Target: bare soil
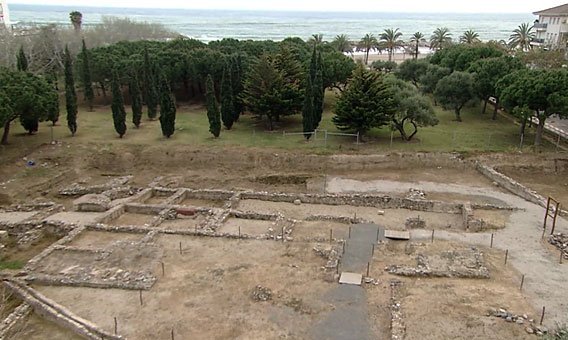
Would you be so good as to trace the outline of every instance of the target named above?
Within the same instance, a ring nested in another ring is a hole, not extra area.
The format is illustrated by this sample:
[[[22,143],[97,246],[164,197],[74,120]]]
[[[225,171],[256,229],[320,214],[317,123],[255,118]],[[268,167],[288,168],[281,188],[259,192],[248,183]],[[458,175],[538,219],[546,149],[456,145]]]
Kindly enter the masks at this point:
[[[319,314],[332,307],[322,304],[321,295],[336,285],[322,280],[321,266],[325,262],[316,256],[308,243],[287,243],[217,239],[206,239],[164,235],[159,238],[158,243],[164,250],[165,276],[161,276],[161,269],[157,266],[158,281],[151,291],[143,293],[144,306],[140,306],[139,293],[120,290],[104,290],[83,288],[49,287],[35,287],[48,297],[70,308],[79,315],[94,322],[109,331],[113,331],[113,316],[117,316],[119,332],[131,339],[168,338],[172,329],[178,338],[206,339],[265,338],[305,338],[310,326],[317,321]],[[250,297],[257,284],[272,290],[272,299],[265,302],[256,302]],[[183,243],[183,256],[178,253],[179,242]]]
[[[22,330],[9,339],[12,340],[22,339],[31,340],[43,340],[47,339],[54,340],[79,340],[83,338],[70,331],[57,325],[57,324],[48,321],[34,313],[32,313],[26,320]]]
[[[15,237],[11,236],[9,237],[8,242],[5,243],[6,248],[3,250],[1,259],[4,261],[15,261],[20,262],[24,264],[31,259],[40,253],[46,248],[59,239],[59,238],[52,234],[46,233],[36,240],[30,243],[18,245]]]
[[[180,205],[185,206],[201,207],[216,208],[222,208],[226,202],[227,201],[219,200],[209,200],[201,199],[189,198],[185,198]]]
[[[157,228],[179,231],[185,231],[194,230],[199,227],[207,220],[206,216],[198,214],[194,216],[188,217],[177,218],[172,220],[166,220],[161,223]]]
[[[118,218],[110,222],[111,225],[118,226],[142,226],[151,224],[157,216],[150,215],[130,213],[126,212],[118,217]]]
[[[293,239],[296,240],[329,239],[331,230],[332,239],[347,239],[349,231],[349,224],[345,224],[331,221],[301,221],[295,224],[292,234]]]
[[[536,191],[546,197],[550,196],[559,201],[566,207],[568,204],[568,169],[566,170],[556,172],[549,169],[544,169],[537,167],[526,167],[518,168],[511,166],[498,167],[500,171],[524,185]]]
[[[239,229],[241,234],[241,235],[258,236],[268,234],[270,228],[275,229],[275,223],[271,221],[260,220],[256,220],[237,218],[230,218],[219,228],[218,232],[223,233],[234,235],[239,235]]]
[[[144,235],[140,234],[121,233],[98,231],[85,231],[78,236],[68,245],[81,248],[106,248],[118,242],[125,241],[129,241],[136,242],[141,240]]]

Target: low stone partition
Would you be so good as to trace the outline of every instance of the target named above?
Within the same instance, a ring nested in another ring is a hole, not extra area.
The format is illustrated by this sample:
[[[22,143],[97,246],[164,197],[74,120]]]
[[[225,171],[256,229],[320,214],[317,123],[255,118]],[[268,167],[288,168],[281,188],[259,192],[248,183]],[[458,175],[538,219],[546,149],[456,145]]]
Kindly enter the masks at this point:
[[[38,284],[48,286],[59,286],[80,287],[104,289],[141,290],[150,290],[157,280],[155,276],[150,273],[138,272],[137,273],[121,271],[121,274],[136,275],[134,280],[126,282],[120,278],[92,278],[86,279],[64,275],[55,275],[35,273],[29,275],[24,278],[27,283]]]
[[[35,270],[40,262],[48,256],[59,247],[67,244],[71,242],[81,233],[87,228],[85,227],[76,227],[69,233],[64,237],[57,241],[30,260],[27,263],[24,268],[24,272],[29,272]]]
[[[59,195],[64,196],[80,196],[88,194],[101,194],[106,191],[110,190],[114,190],[118,188],[126,185],[132,178],[132,176],[124,176],[111,179],[103,184],[89,186],[78,183],[74,183],[67,187],[59,191]]]
[[[122,340],[124,337],[107,332],[96,325],[74,314],[69,310],[46,297],[22,283],[15,280],[4,280],[4,285],[17,295],[39,315],[55,323],[60,326],[70,330],[80,336],[89,339],[98,340],[102,339],[113,340]]]
[[[233,217],[243,219],[257,220],[270,221],[276,221],[280,218],[282,218],[282,216],[277,214],[266,214],[248,211],[245,211],[231,210],[228,217]]]
[[[0,324],[0,339],[7,339],[14,336],[22,330],[24,326],[25,319],[31,314],[32,310],[31,306],[26,303],[22,303],[7,317]]]
[[[391,340],[404,340],[406,333],[406,327],[404,323],[404,319],[401,306],[403,304],[401,303],[400,290],[403,282],[396,280],[391,280],[390,285],[391,295],[389,307],[391,316]]]
[[[157,215],[165,209],[169,208],[168,207],[167,205],[152,205],[136,203],[129,203],[125,205],[125,207],[124,212],[137,214],[150,215]]]
[[[355,218],[350,216],[341,216],[319,215],[310,215],[303,220],[308,221],[327,221],[345,224],[374,224],[374,222],[359,218]]]
[[[124,205],[119,205],[111,209],[104,215],[100,218],[99,222],[104,224],[116,219],[126,212],[126,206]]]
[[[539,194],[535,191],[528,188],[520,183],[490,167],[476,161],[476,170],[487,178],[514,194],[528,201],[539,205],[546,208],[547,203],[547,199]],[[563,210],[559,211],[560,216],[568,217],[568,211]]]

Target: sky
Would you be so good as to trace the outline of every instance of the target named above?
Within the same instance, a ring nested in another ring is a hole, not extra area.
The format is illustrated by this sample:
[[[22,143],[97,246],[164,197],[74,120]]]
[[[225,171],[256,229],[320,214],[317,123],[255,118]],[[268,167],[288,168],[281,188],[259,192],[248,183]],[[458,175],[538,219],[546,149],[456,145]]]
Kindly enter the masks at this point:
[[[8,0],[8,3],[21,4],[60,5],[74,6],[78,8],[86,6],[107,7],[172,8],[206,9],[277,10],[304,11],[344,11],[367,12],[371,11],[388,12],[439,12],[462,13],[530,13],[540,10],[562,5],[564,0],[541,0],[537,2],[533,1],[513,0],[479,0],[473,1],[455,0],[356,0],[352,2],[343,0],[261,0],[208,0],[204,1],[164,0],[155,1],[141,0],[46,0],[42,1],[34,0]]]

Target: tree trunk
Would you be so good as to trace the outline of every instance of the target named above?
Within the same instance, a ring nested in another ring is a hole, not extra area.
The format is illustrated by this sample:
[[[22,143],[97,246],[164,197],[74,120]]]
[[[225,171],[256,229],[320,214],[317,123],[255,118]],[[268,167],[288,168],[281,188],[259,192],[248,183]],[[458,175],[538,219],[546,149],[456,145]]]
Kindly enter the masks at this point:
[[[417,126],[415,122],[411,120],[411,124],[412,124],[414,128],[414,132],[408,137],[408,141],[412,141],[410,140],[416,135],[418,131]]]
[[[271,116],[267,115],[267,127],[269,131],[273,131],[273,124]]]
[[[499,104],[499,100],[496,98],[494,110],[492,120],[496,120],[497,118]]]
[[[521,122],[520,134],[523,135],[525,134],[525,131],[528,118],[526,117],[524,117]]]
[[[404,119],[402,123],[397,122],[399,121],[393,120],[394,125],[397,130],[398,130],[400,134],[402,139],[406,141],[408,140],[406,133],[406,132],[404,129]]]
[[[456,121],[461,122],[462,122],[461,115],[461,109],[457,108],[455,109]]]
[[[369,49],[367,49],[366,54],[365,61],[365,65],[369,64],[368,63],[369,55],[369,51],[370,53]]]
[[[539,146],[540,146],[542,142],[542,138],[544,130],[545,122],[545,117],[540,115],[538,117],[539,119],[539,123],[536,130],[535,143],[534,145],[538,147]]]
[[[418,59],[419,49],[419,44],[417,41],[416,45],[414,59],[416,60]]]
[[[7,145],[8,143],[8,137],[10,128],[10,124],[11,122],[9,119],[4,125],[4,130],[1,142],[2,145]]]
[[[482,114],[485,114],[486,113],[486,109],[488,104],[488,99],[486,99],[488,98],[484,99],[484,103],[482,111]]]
[[[106,89],[103,81],[102,83],[101,81],[100,86],[103,94],[103,98],[106,99]]]

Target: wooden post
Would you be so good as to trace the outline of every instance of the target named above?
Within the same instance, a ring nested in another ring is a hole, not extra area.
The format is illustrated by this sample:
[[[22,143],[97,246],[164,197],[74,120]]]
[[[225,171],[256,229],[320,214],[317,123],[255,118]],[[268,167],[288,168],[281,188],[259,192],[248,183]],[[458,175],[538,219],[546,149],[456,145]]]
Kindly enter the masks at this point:
[[[375,245],[373,242],[372,247],[372,256],[374,256],[375,250]]]
[[[182,254],[182,243],[180,240],[179,245],[179,250],[181,256]]]
[[[490,248],[493,248],[494,238],[494,233],[492,233],[491,236]]]
[[[377,236],[376,241],[378,242],[379,241],[380,229],[381,228],[377,228]]]
[[[330,229],[330,245],[332,243],[333,237],[333,229]]]
[[[345,253],[346,242],[344,240],[343,245],[343,251],[342,249],[344,255]]]
[[[434,243],[435,231],[436,230],[432,230],[431,241],[433,243]]]
[[[557,203],[553,219],[553,223],[551,233],[550,235],[553,235],[555,231],[556,224],[558,213],[560,209],[560,203]]]
[[[564,253],[563,255],[563,250],[560,250],[560,256],[559,263],[562,264],[563,262],[563,257]]]
[[[284,244],[285,238],[285,234],[284,225],[282,228],[282,241]]]
[[[505,260],[504,264],[506,265],[507,263],[509,250],[507,248],[505,255]]]
[[[366,278],[367,277],[369,277],[370,268],[370,264],[368,261],[367,266]]]
[[[174,337],[174,331],[172,327],[171,334],[171,340],[175,340]]]
[[[164,277],[165,275],[165,267],[164,262],[161,262],[162,274]]]
[[[349,230],[349,238],[351,238],[351,231],[352,227],[350,225]]]
[[[115,335],[118,335],[117,329],[118,329],[117,319],[118,318],[114,317],[114,331]]]
[[[241,228],[242,227],[238,226],[238,236],[239,240],[241,237]]]
[[[139,290],[139,295],[140,305],[143,306],[143,303],[142,290]]]
[[[543,306],[542,311],[542,313],[540,321],[540,325],[542,325],[544,320],[545,312],[545,306]]]
[[[525,275],[523,274],[521,279],[520,290],[522,291],[524,284],[525,279]]]
[[[546,212],[543,225],[543,229],[546,230],[546,226],[548,217],[549,215],[549,211],[551,199],[551,197],[548,197],[547,201],[547,205]]]

